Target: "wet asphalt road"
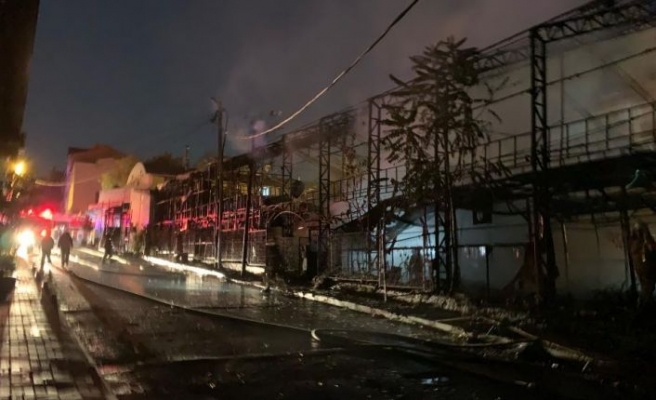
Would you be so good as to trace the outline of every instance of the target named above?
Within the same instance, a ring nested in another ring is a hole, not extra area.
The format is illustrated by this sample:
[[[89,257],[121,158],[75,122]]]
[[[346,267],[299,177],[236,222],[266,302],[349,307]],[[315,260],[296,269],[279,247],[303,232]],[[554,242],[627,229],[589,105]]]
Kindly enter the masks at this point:
[[[77,251],[78,262],[72,262],[70,268],[76,275],[96,282],[183,305],[222,314],[251,319],[257,321],[293,326],[304,329],[336,329],[369,330],[427,339],[432,339],[444,337],[441,332],[427,328],[394,322],[389,320],[316,302],[296,298],[275,292],[264,294],[257,288],[231,283],[212,277],[201,278],[197,275],[189,274],[170,273],[161,268],[144,263],[139,265],[124,265],[116,261],[110,264],[101,265],[100,258]]]
[[[98,371],[120,399],[194,399],[271,398],[362,399],[436,398],[443,399],[527,399],[556,398],[507,383],[503,384],[450,368],[441,361],[380,348],[363,350],[359,348],[336,349],[312,340],[308,332],[295,328],[364,329],[424,338],[438,338],[439,333],[317,303],[275,294],[263,295],[258,289],[227,283],[214,278],[200,278],[167,272],[154,266],[110,264],[100,268],[98,258],[84,254],[69,267],[76,275],[103,284],[205,310],[267,322],[292,325],[292,328],[253,323],[194,313],[121,292],[76,278],[52,267],[52,285],[60,300],[59,305],[68,325],[98,366]],[[60,259],[52,258],[56,266]]]
[[[371,350],[344,350],[322,347],[305,332],[208,316],[196,315],[75,279],[58,270],[53,270],[52,280],[58,292],[68,322],[98,365],[101,374],[115,394],[121,399],[234,399],[260,398],[291,399],[420,399],[425,398],[448,399],[534,399],[549,398],[511,385],[503,384],[454,371],[438,363],[417,359],[379,348]]]

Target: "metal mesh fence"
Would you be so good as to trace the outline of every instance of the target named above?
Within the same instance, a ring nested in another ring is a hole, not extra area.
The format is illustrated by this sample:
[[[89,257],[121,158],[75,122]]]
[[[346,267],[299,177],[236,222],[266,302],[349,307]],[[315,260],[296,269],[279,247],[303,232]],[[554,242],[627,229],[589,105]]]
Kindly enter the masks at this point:
[[[292,275],[301,275],[307,268],[307,259],[305,251],[306,246],[309,244],[309,238],[305,237],[281,237],[277,239],[278,243],[277,243],[282,255],[282,268],[288,273]]]
[[[383,257],[385,262],[381,264],[378,252],[374,250],[368,258],[367,240],[374,240],[367,232],[357,232],[355,233],[347,233],[333,234],[330,241],[331,257],[329,263],[334,275],[340,278],[368,281],[382,283],[384,275],[386,284],[392,286],[428,289],[432,283],[431,279],[430,262],[433,254],[432,250],[426,251],[420,247],[396,247],[389,249]],[[384,265],[384,274],[380,266]],[[375,243],[370,247],[375,249]]]
[[[238,231],[222,232],[222,261],[227,262],[239,263],[242,262],[244,230],[236,230]],[[266,231],[262,230],[249,232],[247,255],[247,264],[257,266],[264,266],[266,263]]]
[[[214,240],[215,233],[212,228],[204,229],[190,230],[182,233],[181,250],[186,257],[197,261],[212,263],[216,261],[216,244]],[[222,233],[222,260],[226,262],[241,263],[242,259],[244,229]],[[249,265],[262,266],[266,265],[266,230],[257,230],[249,232],[247,255],[247,261]],[[179,249],[178,238],[172,229],[161,229],[152,234],[152,253],[159,255],[168,255],[178,253]]]
[[[379,262],[378,253],[374,250],[368,260],[366,242],[368,235],[364,232],[343,234],[333,234],[331,238],[331,256],[330,265],[334,276],[343,279],[350,279],[380,284],[384,281],[381,268],[384,264],[385,283],[389,287],[394,287],[424,290],[431,290],[434,284],[433,279],[432,262],[435,253],[434,247],[412,246],[395,246],[391,249],[387,249],[383,263]],[[522,263],[525,244],[521,243],[493,245],[461,245],[458,252],[458,257],[462,281],[461,290],[466,293],[481,297],[500,291],[512,280]],[[440,280],[445,279],[445,272],[440,270]],[[500,268],[500,266],[512,266],[512,268]]]

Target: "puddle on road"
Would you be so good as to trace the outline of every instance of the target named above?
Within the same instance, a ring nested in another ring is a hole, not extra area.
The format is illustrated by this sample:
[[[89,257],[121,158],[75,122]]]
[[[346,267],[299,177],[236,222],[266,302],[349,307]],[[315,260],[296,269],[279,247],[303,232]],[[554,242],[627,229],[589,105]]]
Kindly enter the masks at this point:
[[[437,377],[423,378],[419,381],[422,385],[435,386],[444,386],[448,384],[450,380],[449,379],[449,378],[442,376]]]

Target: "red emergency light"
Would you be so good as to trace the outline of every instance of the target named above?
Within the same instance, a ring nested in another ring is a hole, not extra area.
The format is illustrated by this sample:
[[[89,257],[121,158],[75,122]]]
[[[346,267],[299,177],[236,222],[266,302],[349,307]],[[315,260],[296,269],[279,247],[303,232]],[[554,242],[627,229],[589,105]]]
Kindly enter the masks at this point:
[[[46,209],[40,213],[39,216],[40,217],[44,219],[52,221],[53,219],[53,214],[51,210],[50,209]]]

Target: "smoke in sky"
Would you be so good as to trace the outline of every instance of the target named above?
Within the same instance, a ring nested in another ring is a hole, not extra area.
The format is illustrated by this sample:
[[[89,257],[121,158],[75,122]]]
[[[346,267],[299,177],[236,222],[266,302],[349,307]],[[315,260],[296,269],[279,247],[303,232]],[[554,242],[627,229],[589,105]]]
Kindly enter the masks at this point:
[[[398,1],[384,0],[364,0],[356,2],[343,0],[298,2],[293,9],[285,9],[286,1],[281,8],[294,15],[294,24],[275,29],[268,23],[251,25],[251,34],[259,39],[249,42],[232,62],[232,68],[226,79],[227,84],[220,88],[228,106],[236,110],[258,106],[263,110],[275,108],[283,110],[284,116],[291,113],[324,86],[377,36],[405,5]],[[485,46],[584,2],[562,0],[538,3],[512,0],[470,1],[422,1],[391,34],[348,76],[288,128],[294,128],[346,107],[356,104],[391,87],[389,73],[405,78],[410,75],[409,57],[422,51],[425,46],[451,35],[468,38],[472,46]],[[262,16],[255,11],[253,18],[260,21]],[[235,146],[234,139],[229,144]]]
[[[210,97],[221,99],[230,116],[227,154],[243,151],[243,144],[236,143],[235,134],[252,132],[248,115],[264,116],[271,110],[281,110],[283,119],[315,94],[377,37],[408,2],[397,0],[248,0],[196,0],[192,1],[162,0],[91,2],[84,0],[68,0],[64,2],[42,2],[32,64],[25,128],[28,134],[28,150],[34,155],[41,170],[64,164],[67,146],[85,147],[101,142],[143,156],[169,151],[178,154],[189,144],[195,158],[216,141],[215,131],[209,123],[197,131],[194,127],[207,120],[207,102]],[[522,0],[423,0],[356,69],[289,128],[296,127],[363,100],[390,87],[389,73],[404,77],[410,76],[408,56],[419,53],[425,46],[451,35],[469,38],[472,45],[484,46],[583,3],[586,0],[555,0],[538,2]],[[269,127],[275,121],[263,117]],[[53,143],[45,149],[41,143]]]

